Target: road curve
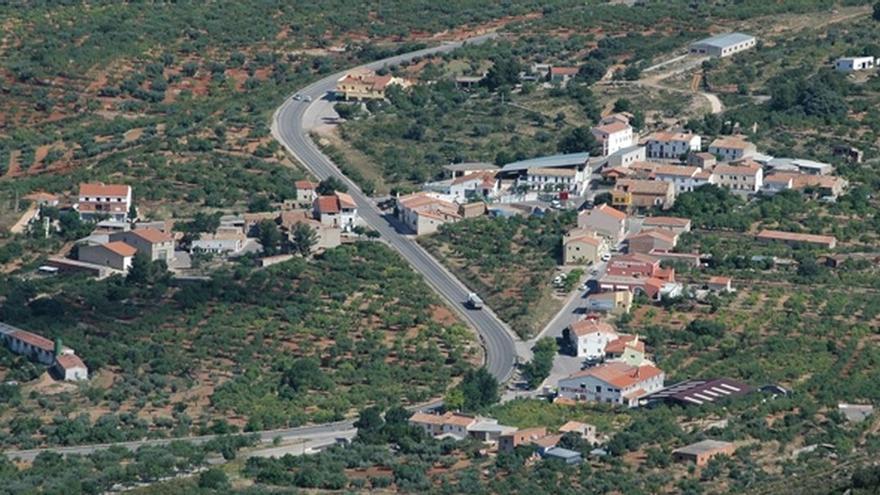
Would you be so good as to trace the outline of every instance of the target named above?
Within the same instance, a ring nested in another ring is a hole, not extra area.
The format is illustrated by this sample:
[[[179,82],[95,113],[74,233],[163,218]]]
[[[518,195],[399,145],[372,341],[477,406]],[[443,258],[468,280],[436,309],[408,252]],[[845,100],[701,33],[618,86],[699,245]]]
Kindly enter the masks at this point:
[[[352,196],[358,205],[360,216],[373,228],[416,269],[439,294],[453,304],[478,332],[486,351],[486,367],[491,374],[501,381],[507,381],[514,368],[517,352],[514,333],[487,308],[481,311],[468,310],[463,304],[469,290],[445,268],[415,242],[397,231],[382,215],[369,198],[332,163],[311,140],[303,126],[305,114],[310,105],[290,98],[273,115],[272,132],[278,141],[319,179],[335,176],[346,183]],[[50,447],[28,450],[9,450],[2,453],[9,458],[31,461],[40,453],[49,451],[65,455],[77,454],[86,455],[113,447],[122,447],[133,451],[142,446],[161,446],[177,440],[203,444],[217,435],[200,436],[60,447]],[[347,435],[354,431],[354,420],[293,428],[255,432],[264,443],[279,437],[283,440],[302,439],[321,439]],[[377,69],[421,56],[450,51],[461,46],[464,42],[455,42],[392,57],[368,64],[368,68]],[[299,94],[310,97],[316,102],[335,86],[336,81],[344,72],[326,77],[301,90]],[[494,33],[463,41],[467,43],[479,43],[492,38]],[[409,408],[416,410],[429,409],[441,403],[433,402]]]
[[[324,102],[316,106],[335,86],[336,81],[346,73],[341,72],[326,77],[299,91],[300,96],[312,98],[312,103],[288,98],[273,116],[272,131],[276,139],[300,162],[320,180],[333,176],[345,182],[358,207],[359,215],[371,228],[375,229],[388,244],[402,255],[425,279],[436,291],[456,308],[478,332],[486,352],[486,369],[502,383],[509,378],[515,366],[517,352],[514,333],[488,308],[481,311],[468,310],[463,304],[469,291],[466,286],[414,241],[396,230],[357,185],[344,176],[329,158],[323,154],[309,136],[306,122],[306,114],[311,108],[330,107]],[[479,43],[492,38],[495,34],[489,34],[459,42],[449,43],[388,58],[364,65],[373,70],[411,60],[416,57],[452,51],[466,43]]]

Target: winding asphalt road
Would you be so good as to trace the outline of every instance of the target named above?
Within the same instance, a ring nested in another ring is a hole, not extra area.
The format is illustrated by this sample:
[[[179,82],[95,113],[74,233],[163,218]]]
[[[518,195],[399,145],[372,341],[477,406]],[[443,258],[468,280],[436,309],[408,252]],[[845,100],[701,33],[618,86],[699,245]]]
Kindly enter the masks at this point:
[[[359,215],[371,227],[379,232],[383,240],[399,252],[426,280],[439,294],[453,304],[477,331],[486,351],[486,366],[489,372],[503,383],[509,378],[515,366],[517,353],[516,336],[488,307],[481,310],[470,310],[463,305],[470,291],[435,259],[411,239],[397,231],[389,219],[385,218],[372,201],[323,154],[309,136],[307,122],[313,122],[316,115],[319,119],[333,108],[323,99],[345,71],[324,78],[301,90],[298,94],[311,97],[312,103],[290,98],[274,113],[272,127],[273,136],[320,180],[333,176],[345,182],[358,206]],[[203,443],[213,439],[214,435],[203,436],[47,448],[3,452],[7,457],[31,461],[41,452],[50,451],[66,455],[73,454],[86,455],[115,446],[134,450],[145,445],[165,445],[175,440]],[[354,422],[349,420],[340,422],[294,428],[256,432],[262,442],[270,442],[278,436],[283,440],[328,440],[340,437],[352,437],[355,431]],[[375,70],[421,56],[452,51],[465,43],[476,44],[495,37],[495,33],[399,55],[365,65]],[[435,402],[411,408],[422,409],[433,408],[439,403]]]
[[[517,353],[516,336],[488,307],[478,311],[468,309],[464,304],[470,290],[413,240],[399,232],[395,227],[377,208],[371,199],[341,172],[327,156],[323,154],[309,136],[310,125],[317,119],[333,117],[332,106],[327,103],[326,97],[335,87],[336,82],[346,71],[325,77],[298,92],[305,100],[289,98],[276,112],[273,118],[272,132],[276,139],[300,162],[320,180],[333,176],[345,182],[358,207],[359,216],[372,228],[379,232],[382,239],[401,254],[425,279],[438,293],[456,307],[479,334],[486,352],[486,369],[502,383],[509,378],[515,366]],[[480,43],[492,38],[495,34],[488,34],[459,42],[449,43],[384,59],[364,65],[375,70],[426,55],[448,52],[460,47],[464,43]]]

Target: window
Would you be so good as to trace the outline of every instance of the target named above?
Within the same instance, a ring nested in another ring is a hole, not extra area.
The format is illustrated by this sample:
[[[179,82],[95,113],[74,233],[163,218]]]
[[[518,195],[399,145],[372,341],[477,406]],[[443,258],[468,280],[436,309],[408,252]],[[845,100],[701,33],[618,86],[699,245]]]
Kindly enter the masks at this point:
[[[602,387],[600,386],[596,386],[595,388],[597,393],[601,393],[602,389]]]

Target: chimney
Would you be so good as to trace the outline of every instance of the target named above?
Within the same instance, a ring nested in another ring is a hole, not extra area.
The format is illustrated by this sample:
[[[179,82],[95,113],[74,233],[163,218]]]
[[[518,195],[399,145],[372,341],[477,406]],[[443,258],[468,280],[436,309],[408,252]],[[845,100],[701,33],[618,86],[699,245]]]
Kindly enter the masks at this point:
[[[60,338],[56,338],[54,344],[54,356],[57,357],[61,356],[62,350],[62,341]]]

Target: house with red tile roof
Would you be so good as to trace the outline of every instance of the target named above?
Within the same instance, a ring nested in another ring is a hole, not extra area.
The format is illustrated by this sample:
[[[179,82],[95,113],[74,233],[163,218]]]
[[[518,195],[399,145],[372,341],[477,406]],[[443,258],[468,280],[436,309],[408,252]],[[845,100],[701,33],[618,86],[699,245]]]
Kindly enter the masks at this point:
[[[137,252],[142,253],[147,256],[150,261],[156,261],[160,260],[170,263],[174,258],[174,239],[171,234],[152,228],[141,228],[139,229],[112,233],[108,236],[110,241],[120,241],[136,249]]]
[[[720,158],[721,162],[729,162],[751,157],[758,152],[755,145],[747,140],[744,136],[736,135],[738,136],[726,136],[717,138],[709,144],[708,152],[713,155]]]
[[[410,228],[417,235],[427,235],[435,232],[444,224],[457,222],[462,218],[459,207],[453,203],[436,197],[428,193],[422,192],[400,197],[397,201],[397,213],[398,219]]]
[[[563,262],[565,265],[580,264],[593,264],[599,261],[601,255],[607,252],[608,248],[605,239],[601,237],[596,233],[590,230],[586,229],[575,228],[565,234],[562,241],[563,245]]]
[[[344,232],[349,232],[356,226],[360,224],[360,220],[358,214],[357,205],[351,195],[337,191],[331,195],[317,196],[314,202],[313,207],[315,219],[328,226],[340,228]]]
[[[661,229],[647,229],[631,235],[627,237],[628,253],[642,253],[647,254],[654,250],[671,251],[677,245],[678,235],[672,231]]]
[[[691,231],[691,220],[687,218],[672,217],[664,216],[655,216],[645,218],[642,223],[642,229],[663,229],[671,231],[680,234]]]
[[[94,220],[105,217],[116,222],[124,222],[128,220],[128,216],[132,202],[132,190],[130,186],[118,184],[107,184],[99,183],[82,183],[79,187],[78,201],[76,207],[82,220]]]
[[[764,229],[756,235],[756,239],[763,241],[774,242],[782,242],[793,246],[804,245],[809,245],[821,247],[828,249],[835,249],[837,240],[834,236],[807,234]]]
[[[582,370],[571,375],[559,381],[558,388],[560,397],[581,401],[597,402],[622,405],[633,407],[637,406],[640,398],[663,388],[665,373],[660,369],[653,365],[632,366],[624,362],[615,361]]]
[[[701,136],[687,132],[664,132],[656,132],[648,136],[645,141],[647,158],[660,159],[677,159],[683,155],[693,152],[699,152],[701,149]]]
[[[558,82],[562,85],[566,85],[570,80],[577,76],[579,69],[575,67],[552,66],[549,71],[549,77],[551,82]]]
[[[593,319],[584,319],[571,324],[568,329],[568,336],[570,344],[575,351],[575,356],[596,359],[604,357],[606,347],[609,343],[618,339],[619,335],[611,325],[605,322]]]
[[[627,123],[620,121],[613,121],[593,127],[591,132],[598,142],[602,144],[602,156],[608,156],[622,149],[630,147],[634,144],[633,128]]]
[[[61,340],[52,341],[37,334],[16,328],[0,322],[0,343],[4,344],[13,352],[27,357],[42,364],[50,366],[62,379],[72,381],[84,380],[88,378],[88,369],[79,357],[75,356],[73,349],[62,345]]]
[[[626,230],[627,214],[607,204],[602,204],[592,209],[583,211],[578,214],[578,228],[590,230],[608,239],[609,243],[615,246],[624,239]]]
[[[375,71],[365,68],[359,68],[349,72],[343,76],[337,81],[335,91],[338,98],[348,101],[351,100],[381,100],[385,98],[387,89],[394,84],[403,87],[408,87],[410,84],[407,80],[393,76],[389,74],[383,75],[378,75]]]
[[[711,276],[706,285],[708,290],[716,292],[733,292],[732,281],[731,277],[720,276]]]
[[[77,259],[82,262],[108,267],[126,273],[130,269],[133,258],[137,252],[136,248],[122,241],[113,241],[101,244],[82,244],[77,247]]]
[[[299,180],[295,182],[296,198],[297,204],[308,205],[312,205],[317,196],[317,192],[316,191],[318,184],[307,180]]]

